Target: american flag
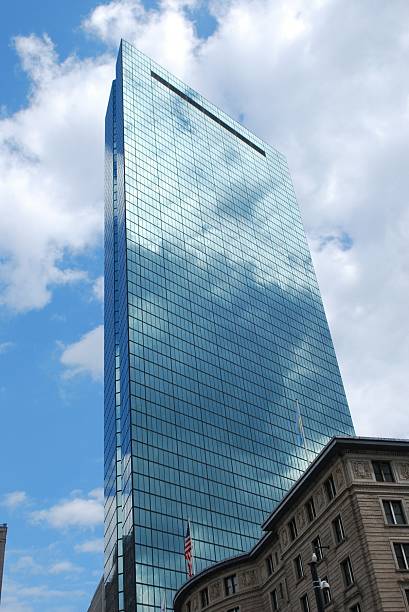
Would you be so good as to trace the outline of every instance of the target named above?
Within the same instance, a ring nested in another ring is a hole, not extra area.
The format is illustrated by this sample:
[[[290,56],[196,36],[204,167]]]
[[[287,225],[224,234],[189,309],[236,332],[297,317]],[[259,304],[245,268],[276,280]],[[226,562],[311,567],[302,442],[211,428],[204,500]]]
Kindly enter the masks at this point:
[[[187,574],[190,579],[193,575],[193,549],[191,536],[190,531],[190,524],[188,521],[187,528],[185,537],[184,548],[185,558],[187,566]]]

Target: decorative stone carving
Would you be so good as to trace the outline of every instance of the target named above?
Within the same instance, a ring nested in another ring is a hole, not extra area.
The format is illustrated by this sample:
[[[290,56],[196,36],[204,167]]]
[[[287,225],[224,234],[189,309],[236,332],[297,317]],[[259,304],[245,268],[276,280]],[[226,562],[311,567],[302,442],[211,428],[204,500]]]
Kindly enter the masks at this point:
[[[222,595],[221,582],[219,579],[218,581],[214,582],[211,584],[209,589],[210,595],[210,599],[213,600],[219,599]]]
[[[297,522],[301,529],[303,529],[305,526],[306,522],[304,508],[303,509],[302,507],[298,509],[297,514]]]
[[[336,484],[339,489],[343,487],[345,482],[343,470],[341,466],[339,465],[338,465],[335,470],[335,480]]]
[[[287,528],[285,527],[283,527],[280,532],[280,539],[283,546],[283,548],[287,547],[288,541],[288,537]]]
[[[249,570],[242,572],[239,576],[239,583],[241,587],[246,588],[256,585],[258,581],[257,578],[257,574],[255,569],[251,569],[253,570]]]
[[[198,610],[199,610],[199,604],[198,597],[196,594],[192,599],[192,608],[194,612]]]
[[[368,480],[372,480],[372,473],[371,466],[369,461],[361,460],[351,461],[353,474],[356,479]]]
[[[318,508],[322,508],[324,505],[324,494],[323,489],[321,486],[317,491],[316,498],[317,500],[317,504]]]
[[[409,480],[409,463],[407,462],[402,462],[398,464],[399,476],[400,480]]]

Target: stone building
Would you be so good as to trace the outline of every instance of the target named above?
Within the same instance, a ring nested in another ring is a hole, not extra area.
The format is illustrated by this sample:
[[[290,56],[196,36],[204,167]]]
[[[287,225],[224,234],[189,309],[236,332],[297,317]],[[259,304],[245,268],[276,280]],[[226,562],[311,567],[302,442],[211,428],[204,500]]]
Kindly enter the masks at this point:
[[[313,612],[317,610],[310,569],[313,552],[318,557],[316,566],[320,580],[329,582],[329,589],[320,590],[322,607],[329,612],[401,612],[409,611],[409,441],[362,438],[336,438],[332,439],[263,524],[265,534],[250,552],[218,563],[192,578],[177,593],[174,600],[174,612],[272,612],[276,611]]]
[[[104,581],[102,577],[95,592],[87,612],[105,612],[106,609],[105,604],[104,585]]]

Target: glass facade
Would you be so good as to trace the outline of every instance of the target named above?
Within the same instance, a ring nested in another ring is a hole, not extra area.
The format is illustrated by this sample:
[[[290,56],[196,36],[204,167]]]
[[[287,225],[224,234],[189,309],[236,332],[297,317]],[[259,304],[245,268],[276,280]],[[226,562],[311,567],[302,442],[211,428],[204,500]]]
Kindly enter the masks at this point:
[[[249,549],[260,537],[260,524],[332,435],[353,435],[352,423],[308,247],[285,158],[129,44],[122,41],[106,119],[105,346],[105,584],[108,610],[159,612],[164,595],[170,610],[174,591],[186,580],[184,537],[189,519],[197,572],[213,562]]]

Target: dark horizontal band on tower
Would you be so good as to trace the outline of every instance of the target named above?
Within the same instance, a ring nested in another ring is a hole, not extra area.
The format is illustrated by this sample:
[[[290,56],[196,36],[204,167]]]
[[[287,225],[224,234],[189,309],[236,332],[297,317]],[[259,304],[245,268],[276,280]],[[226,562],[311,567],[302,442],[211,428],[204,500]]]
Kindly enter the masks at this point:
[[[175,87],[153,71],[151,71],[151,76],[183,99],[202,112],[207,116],[223,127],[228,131],[234,135],[265,157],[266,155],[265,151],[253,143],[248,139],[227,124],[187,95]]]

